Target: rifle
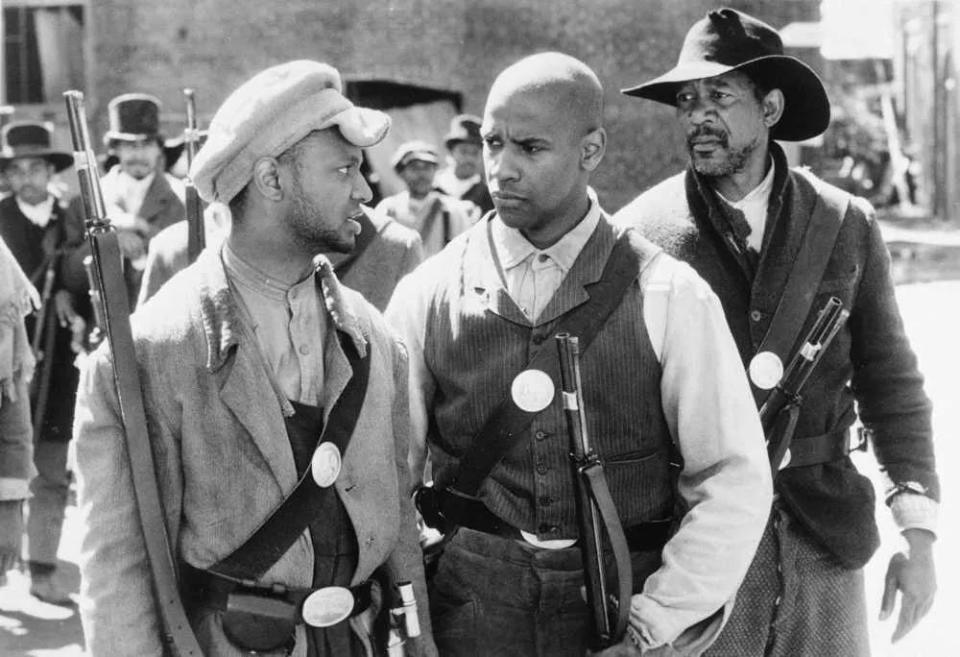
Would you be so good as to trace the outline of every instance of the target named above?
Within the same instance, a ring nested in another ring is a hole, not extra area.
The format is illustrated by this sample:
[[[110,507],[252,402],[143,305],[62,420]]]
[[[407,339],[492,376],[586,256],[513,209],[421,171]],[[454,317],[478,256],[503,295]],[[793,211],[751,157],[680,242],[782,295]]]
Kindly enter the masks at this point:
[[[49,257],[44,273],[44,281],[41,294],[41,305],[37,312],[31,343],[33,353],[40,366],[39,375],[31,381],[30,395],[33,405],[32,427],[35,435],[40,435],[45,417],[51,380],[56,337],[56,313],[51,309],[52,293],[60,252],[58,251]],[[41,349],[41,337],[43,343]]]
[[[797,421],[802,400],[801,391],[829,345],[850,314],[837,297],[831,297],[819,312],[815,322],[792,357],[781,379],[766,398],[759,411],[762,426],[767,439],[768,454],[774,474],[780,469],[788,450]]]
[[[186,216],[188,227],[188,259],[190,263],[194,262],[205,246],[205,234],[202,205],[196,188],[188,174],[185,183],[185,194]],[[186,101],[187,124],[184,134],[187,157],[188,169],[192,166],[198,148],[199,134],[197,127],[195,101],[193,89],[187,88],[182,91]]]
[[[585,416],[580,372],[579,339],[567,333],[556,334],[560,358],[561,389],[571,446],[571,460],[573,468],[577,518],[586,588],[587,603],[592,615],[592,634],[591,649],[598,650],[611,646],[622,639],[626,631],[632,592],[632,569],[627,542],[606,482],[600,457],[590,444]],[[616,598],[609,594],[603,551],[604,544],[602,532],[604,528],[609,538],[617,570],[618,590]]]
[[[129,317],[129,305],[117,235],[106,215],[95,159],[88,133],[82,91],[68,91],[64,93],[77,173],[85,212],[85,222],[95,273],[95,279],[102,306],[102,318],[113,360],[113,371],[121,418],[126,438],[137,507],[167,647],[175,657],[202,657],[202,652],[189,624],[178,592],[174,556],[166,530],[145,416],[143,399]]]

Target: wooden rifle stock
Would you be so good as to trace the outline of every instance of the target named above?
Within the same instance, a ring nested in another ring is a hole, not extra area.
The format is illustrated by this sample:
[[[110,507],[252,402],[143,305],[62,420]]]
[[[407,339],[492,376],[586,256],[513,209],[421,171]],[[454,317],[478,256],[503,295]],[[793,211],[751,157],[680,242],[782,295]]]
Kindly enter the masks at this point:
[[[188,226],[188,261],[193,263],[205,246],[205,235],[202,204],[195,186],[188,175],[185,181],[185,195],[186,215]],[[188,169],[192,166],[198,147],[199,133],[197,128],[195,98],[193,89],[183,89],[186,105],[187,124],[184,135]]]
[[[632,568],[623,529],[617,517],[607,488],[599,455],[591,446],[588,434],[582,392],[578,338],[565,333],[556,335],[560,361],[561,391],[569,433],[576,499],[576,508],[588,607],[591,611],[593,629],[591,649],[600,650],[620,641],[626,632],[632,588]],[[608,595],[607,573],[603,549],[603,532],[604,528],[609,536],[617,569],[619,587],[617,597]]]
[[[107,219],[94,156],[90,144],[83,102],[83,94],[77,90],[64,92],[77,172],[84,205],[87,233],[102,306],[102,318],[113,360],[113,374],[128,451],[138,513],[167,645],[175,657],[202,657],[202,652],[189,624],[178,591],[174,557],[166,530],[146,421],[130,321],[126,286],[121,267],[121,254],[116,233]]]

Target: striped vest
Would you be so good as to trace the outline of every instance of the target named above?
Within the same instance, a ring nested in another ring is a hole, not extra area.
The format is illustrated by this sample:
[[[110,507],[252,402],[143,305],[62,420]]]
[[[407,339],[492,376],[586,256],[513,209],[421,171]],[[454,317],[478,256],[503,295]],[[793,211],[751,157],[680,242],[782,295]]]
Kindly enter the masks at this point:
[[[445,282],[439,282],[428,309],[425,340],[425,360],[436,381],[429,439],[434,477],[438,487],[447,483],[462,455],[491,411],[509,390],[513,377],[523,370],[533,348],[552,340],[564,316],[588,300],[584,285],[599,279],[617,235],[605,216],[535,324],[526,319],[499,280],[484,220],[447,248],[460,250],[455,259],[460,265]],[[582,359],[582,379],[589,436],[604,462],[609,485],[624,526],[671,517],[674,507],[674,489],[670,464],[672,452],[671,439],[661,407],[659,365],[643,321],[639,282],[630,287]],[[576,537],[576,515],[568,433],[559,393],[551,404],[534,419],[513,450],[502,459],[481,487],[480,496],[491,511],[514,526],[547,539]]]

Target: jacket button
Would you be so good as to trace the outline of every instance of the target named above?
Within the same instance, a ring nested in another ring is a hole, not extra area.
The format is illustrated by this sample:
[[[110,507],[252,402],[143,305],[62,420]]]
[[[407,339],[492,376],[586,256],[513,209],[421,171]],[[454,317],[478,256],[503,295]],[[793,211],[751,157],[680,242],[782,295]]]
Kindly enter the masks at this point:
[[[553,498],[547,495],[546,495],[539,497],[539,503],[544,506],[547,506],[553,503]]]
[[[546,439],[549,435],[548,433],[541,430],[536,430],[535,435],[536,440],[541,441]]]
[[[754,310],[750,312],[750,319],[755,322],[760,322],[763,317],[763,313],[758,310]]]
[[[534,345],[538,345],[544,342],[545,338],[545,336],[540,334],[536,334],[532,336],[531,340]]]
[[[544,475],[549,471],[549,467],[544,463],[538,463],[536,466],[536,470],[538,474],[543,475]]]

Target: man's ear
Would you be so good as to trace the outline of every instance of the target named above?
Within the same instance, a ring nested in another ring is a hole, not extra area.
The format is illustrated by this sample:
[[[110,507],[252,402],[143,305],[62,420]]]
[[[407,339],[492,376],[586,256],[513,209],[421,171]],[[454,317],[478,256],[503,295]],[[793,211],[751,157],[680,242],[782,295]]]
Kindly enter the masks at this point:
[[[273,157],[261,157],[255,162],[253,170],[252,183],[261,195],[268,199],[275,201],[280,201],[283,197],[283,187],[280,180],[279,162]]]
[[[606,131],[602,128],[596,128],[586,135],[581,142],[581,165],[584,170],[591,172],[595,170],[602,160],[605,153],[606,143]]]
[[[766,127],[771,128],[776,125],[781,118],[785,109],[785,98],[783,92],[779,89],[773,89],[766,94],[761,103],[761,107],[763,114],[763,120]]]

